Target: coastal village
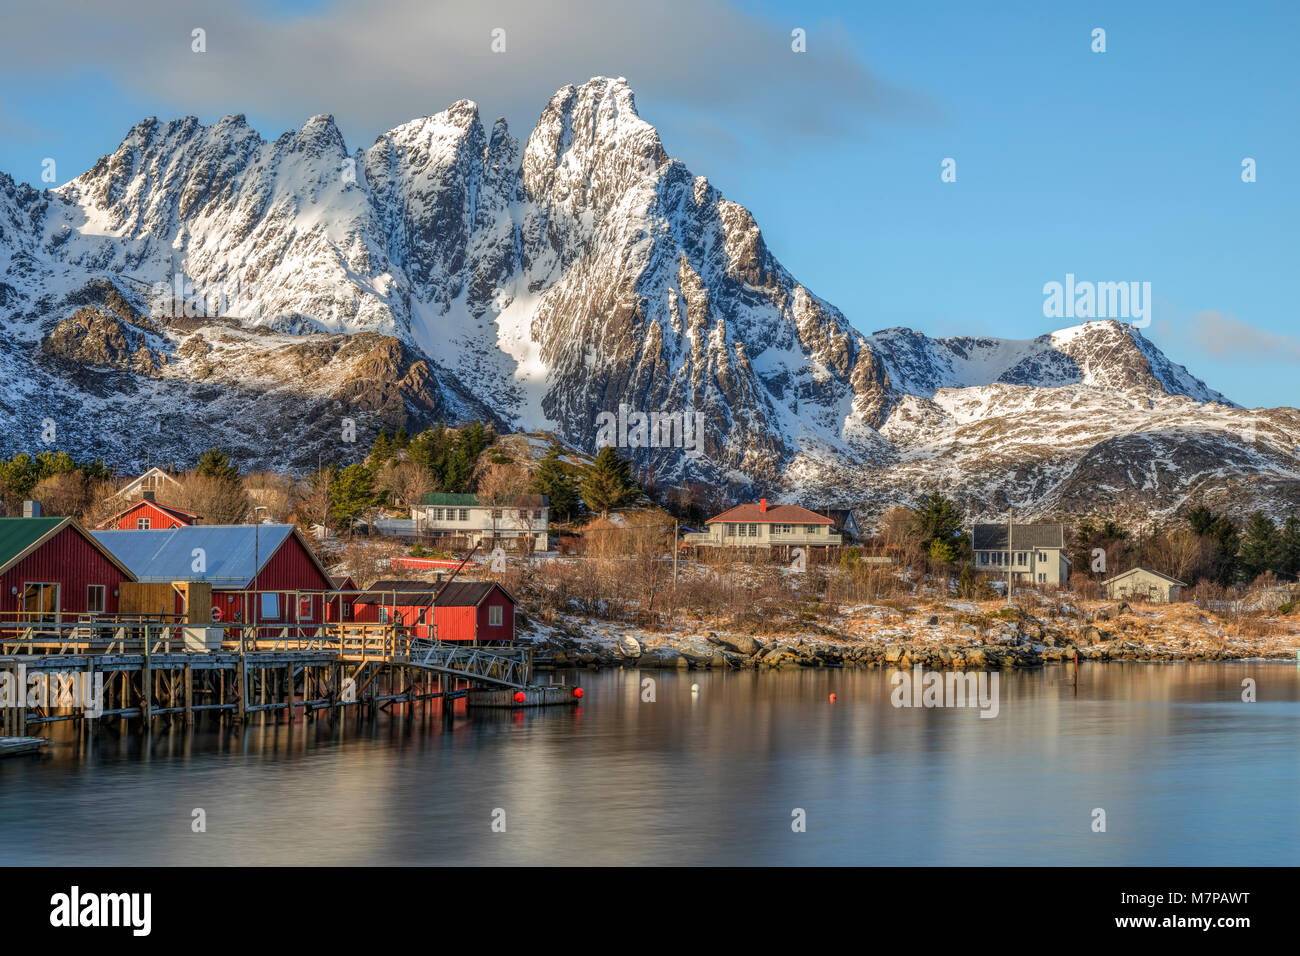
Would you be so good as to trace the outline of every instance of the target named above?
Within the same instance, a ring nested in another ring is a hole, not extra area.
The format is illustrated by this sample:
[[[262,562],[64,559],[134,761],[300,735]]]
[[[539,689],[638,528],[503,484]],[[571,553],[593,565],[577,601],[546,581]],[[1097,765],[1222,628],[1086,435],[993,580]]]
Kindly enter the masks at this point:
[[[1194,660],[1295,656],[1300,645],[1297,523],[1255,516],[1242,528],[1206,508],[1135,534],[1111,520],[971,522],[939,492],[890,510],[868,532],[851,509],[798,501],[716,501],[700,489],[656,489],[612,446],[588,457],[542,436],[499,436],[468,426],[410,437],[380,433],[365,461],[300,479],[268,474],[242,475],[226,453],[213,448],[189,471],[157,466],[121,479],[53,454],[0,463],[7,516],[0,523],[0,667],[135,653],[140,674],[122,682],[114,712],[128,717],[159,710],[194,715],[193,662],[186,662],[184,704],[174,683],[149,691],[150,654],[239,655],[231,673],[202,688],[217,710],[245,716],[257,707],[336,706],[347,678],[387,687],[386,700],[481,698],[509,707],[575,701],[571,687],[537,683],[539,672],[587,667],[740,668],[891,666],[997,668],[1083,660]],[[282,678],[256,666],[260,653],[276,654]],[[56,715],[39,708],[24,717],[24,728]],[[288,653],[316,655],[296,668]]]

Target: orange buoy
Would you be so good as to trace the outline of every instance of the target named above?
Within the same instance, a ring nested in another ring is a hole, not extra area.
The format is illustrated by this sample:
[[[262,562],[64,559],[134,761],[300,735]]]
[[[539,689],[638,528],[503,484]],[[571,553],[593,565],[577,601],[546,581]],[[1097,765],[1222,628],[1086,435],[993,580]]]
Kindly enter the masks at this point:
[[[829,694],[829,701],[832,703],[836,702],[838,696],[834,693]]]
[[[584,694],[582,688],[576,687],[573,691],[573,696],[576,698],[582,698]]]
[[[514,695],[514,701],[521,704],[526,701],[526,694],[522,691],[517,691]]]

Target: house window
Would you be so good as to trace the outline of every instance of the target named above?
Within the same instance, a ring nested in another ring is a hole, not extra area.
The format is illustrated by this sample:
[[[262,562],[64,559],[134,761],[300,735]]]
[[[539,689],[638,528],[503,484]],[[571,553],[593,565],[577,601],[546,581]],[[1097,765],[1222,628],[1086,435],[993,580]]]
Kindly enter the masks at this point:
[[[299,600],[298,619],[301,621],[308,621],[312,620],[313,614],[313,597],[310,595],[299,595]]]
[[[818,526],[814,525],[805,525],[805,534],[815,535],[818,530]]]
[[[502,509],[492,509],[491,516],[494,520],[499,520],[502,516]]]
[[[260,618],[264,620],[276,620],[280,617],[279,606],[279,595],[274,593],[263,593],[261,596],[261,603]]]
[[[979,552],[979,565],[987,565],[989,555],[985,552]]]
[[[490,605],[488,609],[488,622],[489,626],[496,627],[502,626],[503,620],[503,610],[501,606],[497,605]]]
[[[469,512],[467,508],[460,508],[459,511],[459,521],[469,521]]]
[[[136,527],[137,530],[150,530],[150,519],[147,517],[137,518]]]
[[[87,592],[86,610],[90,613],[102,613],[105,611],[106,589],[105,585],[88,585]]]
[[[1040,562],[1046,562],[1048,559],[1046,553],[1040,551],[1037,555],[1037,560]]]
[[[380,605],[378,608],[377,617],[378,623],[385,624],[389,622],[389,611],[386,606]]]
[[[533,511],[533,516],[534,520],[542,520],[542,511],[539,509]]]
[[[758,537],[758,525],[755,523],[751,523],[748,525],[748,529],[749,536],[754,537]]]
[[[443,521],[443,508],[433,508],[431,511],[431,520],[436,521]]]
[[[726,534],[728,537],[732,537],[736,536],[737,532],[737,525],[730,523],[725,524],[726,530]]]
[[[22,595],[23,619],[30,622],[57,622],[59,618],[59,585],[55,583],[25,583]]]
[[[1038,576],[1038,583],[1046,583],[1046,573],[1039,572],[1037,578]]]

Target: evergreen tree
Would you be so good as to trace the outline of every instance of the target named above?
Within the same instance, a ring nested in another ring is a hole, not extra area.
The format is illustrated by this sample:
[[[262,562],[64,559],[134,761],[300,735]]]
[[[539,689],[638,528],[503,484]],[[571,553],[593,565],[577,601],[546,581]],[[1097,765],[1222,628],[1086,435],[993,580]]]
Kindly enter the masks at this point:
[[[1278,571],[1281,567],[1283,555],[1282,541],[1275,523],[1262,512],[1257,511],[1250,516],[1245,527],[1238,556],[1241,575],[1247,583],[1268,570]]]
[[[337,526],[350,528],[352,524],[374,502],[374,482],[373,475],[367,467],[361,464],[352,464],[341,470],[329,486],[330,516]]]
[[[941,563],[951,562],[962,548],[964,520],[963,514],[953,502],[936,491],[922,499],[917,507],[912,509],[912,532],[922,548],[934,558],[933,544],[938,541],[948,549],[940,552],[950,555]]]
[[[239,477],[239,471],[231,462],[229,457],[214,446],[201,456],[196,467],[196,473],[201,476],[215,478],[226,481],[236,481]]]
[[[410,439],[405,425],[399,425],[396,431],[393,441],[393,446],[398,449],[406,449],[410,443]]]
[[[572,476],[566,472],[560,458],[559,447],[553,446],[540,463],[534,477],[532,486],[534,493],[548,496],[551,515],[570,518],[578,508],[580,500],[576,483]]]
[[[389,460],[393,454],[393,444],[388,437],[384,429],[380,429],[377,434],[371,453],[371,459],[377,464],[381,464]]]
[[[1300,519],[1293,515],[1287,518],[1280,533],[1280,542],[1282,554],[1281,570],[1286,574],[1292,576],[1300,575]]]
[[[588,508],[604,517],[610,510],[635,501],[640,495],[640,489],[632,479],[631,465],[611,446],[605,446],[600,450],[586,476],[581,483],[581,495]]]

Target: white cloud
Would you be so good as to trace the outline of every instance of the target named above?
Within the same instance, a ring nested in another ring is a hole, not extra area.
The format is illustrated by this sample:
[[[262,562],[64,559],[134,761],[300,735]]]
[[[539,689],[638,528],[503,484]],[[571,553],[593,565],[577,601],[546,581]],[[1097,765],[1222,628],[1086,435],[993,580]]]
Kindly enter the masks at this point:
[[[505,114],[517,136],[526,134],[554,90],[596,75],[625,76],[641,98],[639,105],[657,104],[741,126],[750,135],[778,141],[852,134],[869,120],[929,121],[939,112],[929,98],[893,87],[878,77],[854,54],[848,33],[833,23],[765,21],[718,0],[607,0],[456,2],[445,0],[340,1],[303,14],[275,14],[249,0],[216,5],[198,0],[138,0],[125,9],[70,0],[45,0],[8,13],[0,44],[0,72],[54,69],[49,50],[57,45],[61,64],[106,72],[125,88],[172,108],[175,114],[246,112],[295,128],[311,114],[333,113],[354,147],[413,117],[431,114],[464,97],[478,101],[486,120]],[[808,53],[791,53],[790,30],[805,28]],[[207,53],[191,52],[191,30],[205,29]],[[491,52],[492,30],[505,29],[506,53]]]
[[[1300,339],[1288,335],[1274,333],[1251,325],[1233,316],[1212,310],[1200,312],[1192,322],[1190,331],[1193,339],[1204,351],[1218,358],[1246,360],[1256,362],[1300,362]]]

